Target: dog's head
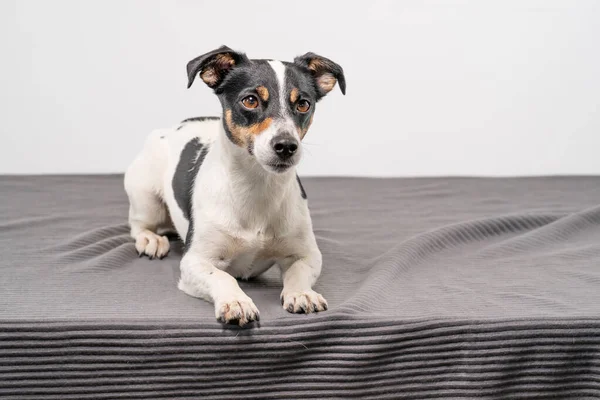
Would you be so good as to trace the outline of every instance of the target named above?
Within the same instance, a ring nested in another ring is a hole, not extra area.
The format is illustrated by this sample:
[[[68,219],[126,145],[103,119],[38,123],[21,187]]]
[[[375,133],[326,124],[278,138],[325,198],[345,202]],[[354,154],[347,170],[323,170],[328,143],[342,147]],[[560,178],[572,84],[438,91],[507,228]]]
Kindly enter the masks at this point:
[[[292,63],[268,60],[251,60],[244,54],[224,46],[193,59],[187,64],[188,80],[188,88],[192,85],[197,75],[217,94],[223,107],[223,118],[225,133],[234,144],[243,148],[259,162],[267,171],[279,173],[287,170],[298,163],[302,154],[300,142],[306,134],[312,122],[316,103],[338,84],[345,95],[345,80],[342,68],[327,58],[311,53],[295,58]]]

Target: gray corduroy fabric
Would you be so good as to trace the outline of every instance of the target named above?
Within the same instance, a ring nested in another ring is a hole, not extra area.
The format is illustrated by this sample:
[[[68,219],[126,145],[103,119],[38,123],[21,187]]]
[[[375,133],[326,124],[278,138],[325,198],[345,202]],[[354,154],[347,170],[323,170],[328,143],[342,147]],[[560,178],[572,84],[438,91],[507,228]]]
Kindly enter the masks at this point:
[[[291,315],[279,303],[280,279],[276,270],[241,285],[261,310],[261,326],[250,329],[226,328],[216,322],[212,306],[176,290],[181,246],[174,242],[171,254],[162,261],[137,257],[126,225],[127,203],[120,176],[0,177],[0,399],[67,399],[398,398],[415,399],[438,398],[599,398],[600,390],[600,177],[573,177],[494,179],[376,179],[322,178],[303,179],[325,267],[316,289],[329,300],[330,310],[316,315]]]

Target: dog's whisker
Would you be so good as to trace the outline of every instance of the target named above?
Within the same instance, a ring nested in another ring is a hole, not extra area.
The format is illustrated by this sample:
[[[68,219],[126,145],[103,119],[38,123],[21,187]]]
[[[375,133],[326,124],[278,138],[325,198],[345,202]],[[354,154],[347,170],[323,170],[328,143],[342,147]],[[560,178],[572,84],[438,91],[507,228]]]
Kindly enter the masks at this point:
[[[307,153],[312,155],[312,153],[309,148],[305,147],[302,148],[307,152]]]

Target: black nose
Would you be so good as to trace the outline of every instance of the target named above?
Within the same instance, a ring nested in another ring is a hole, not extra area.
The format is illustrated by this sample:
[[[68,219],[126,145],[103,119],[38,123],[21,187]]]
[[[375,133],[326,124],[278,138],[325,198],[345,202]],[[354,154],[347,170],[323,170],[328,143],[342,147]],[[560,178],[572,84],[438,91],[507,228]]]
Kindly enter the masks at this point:
[[[281,160],[285,160],[289,158],[297,151],[298,147],[298,143],[294,138],[287,136],[288,137],[278,138],[276,137],[272,142],[273,149],[277,155]]]

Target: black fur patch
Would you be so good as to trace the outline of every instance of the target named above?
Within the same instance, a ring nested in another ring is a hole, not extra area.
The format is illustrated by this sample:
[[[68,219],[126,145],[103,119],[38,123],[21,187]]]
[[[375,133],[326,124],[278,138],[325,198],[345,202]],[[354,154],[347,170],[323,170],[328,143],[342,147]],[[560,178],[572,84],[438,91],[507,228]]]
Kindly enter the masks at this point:
[[[185,124],[189,122],[197,122],[212,121],[216,121],[221,119],[220,117],[216,116],[200,116],[198,117],[193,117],[185,119],[180,123],[181,125],[175,130],[177,130],[181,129],[184,125]]]
[[[296,179],[298,183],[301,192],[301,196],[303,199],[307,199],[307,195],[304,188],[298,175],[296,173]]]
[[[196,177],[200,167],[209,149],[208,146],[202,144],[198,138],[194,138],[186,144],[181,153],[173,178],[172,185],[176,201],[183,213],[185,218],[189,221],[189,225],[185,243],[184,252],[186,252],[192,239],[194,226],[193,227],[192,196]]]
[[[181,123],[194,122],[201,122],[209,120],[218,120],[221,118],[217,116],[201,116],[197,117],[193,117],[182,120]]]

